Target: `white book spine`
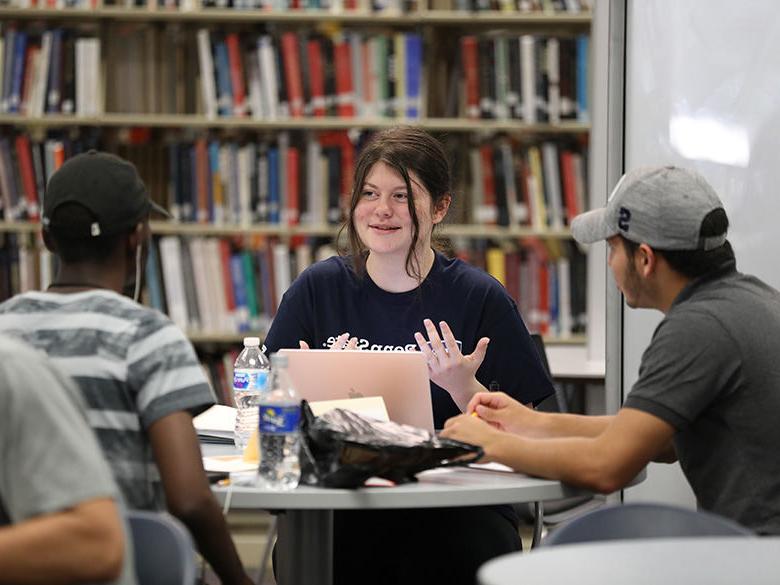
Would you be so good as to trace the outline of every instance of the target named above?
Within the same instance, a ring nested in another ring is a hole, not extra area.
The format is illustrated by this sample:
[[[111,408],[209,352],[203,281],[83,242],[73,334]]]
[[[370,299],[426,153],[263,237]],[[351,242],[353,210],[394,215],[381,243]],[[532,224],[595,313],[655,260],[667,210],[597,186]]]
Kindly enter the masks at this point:
[[[187,332],[188,318],[183,285],[183,278],[181,270],[181,252],[179,239],[174,236],[166,236],[159,239],[160,258],[165,285],[166,302],[170,318],[182,331]]]
[[[194,280],[196,287],[195,293],[198,310],[200,314],[200,323],[201,329],[205,332],[210,332],[214,330],[213,314],[209,297],[209,278],[203,250],[203,238],[193,238],[182,245],[188,245],[191,259]]]
[[[275,288],[275,293],[278,309],[278,303],[281,302],[282,297],[291,284],[289,249],[287,245],[283,243],[278,243],[273,245],[274,280]]]
[[[555,144],[548,142],[542,145],[542,162],[544,187],[547,191],[548,198],[547,203],[549,207],[550,228],[554,229],[562,229],[564,224],[564,212],[560,180],[560,173],[558,159],[558,149]]]
[[[547,42],[546,62],[548,77],[548,109],[549,123],[560,123],[561,102],[560,91],[560,59],[559,40],[556,38],[550,38]]]
[[[521,65],[521,88],[523,115],[523,121],[529,124],[537,122],[536,111],[536,100],[535,79],[536,75],[535,56],[535,41],[533,35],[522,35],[520,39]]]
[[[279,118],[278,89],[277,79],[278,79],[275,51],[271,37],[267,35],[262,35],[258,41],[258,52],[261,82],[261,86],[263,90],[263,103],[267,104],[265,113],[267,118],[272,120]]]
[[[210,32],[206,29],[199,29],[197,33],[197,39],[200,77],[202,97],[205,110],[205,114],[208,119],[215,119],[217,116],[217,108],[216,91],[214,73],[215,73],[211,49]]]

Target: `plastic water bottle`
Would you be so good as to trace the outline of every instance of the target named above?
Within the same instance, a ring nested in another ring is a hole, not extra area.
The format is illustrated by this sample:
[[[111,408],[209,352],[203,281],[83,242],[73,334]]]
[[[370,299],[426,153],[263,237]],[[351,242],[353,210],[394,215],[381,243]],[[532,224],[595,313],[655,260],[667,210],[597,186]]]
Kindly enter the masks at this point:
[[[258,473],[258,486],[268,489],[289,490],[297,487],[300,477],[300,467],[299,456],[300,434],[299,428],[301,416],[300,399],[289,377],[287,369],[288,363],[287,355],[273,354],[271,358],[271,375],[268,391],[261,396],[259,409],[260,461]]]
[[[234,363],[233,384],[233,397],[237,412],[234,436],[234,441],[237,448],[244,449],[258,423],[258,407],[260,395],[266,391],[269,372],[269,361],[260,348],[260,341],[258,337],[247,337],[243,340],[244,348]]]

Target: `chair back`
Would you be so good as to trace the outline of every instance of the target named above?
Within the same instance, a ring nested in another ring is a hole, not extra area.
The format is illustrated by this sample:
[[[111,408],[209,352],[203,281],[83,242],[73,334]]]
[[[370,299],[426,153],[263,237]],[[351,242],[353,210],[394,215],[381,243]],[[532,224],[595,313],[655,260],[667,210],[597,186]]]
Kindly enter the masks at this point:
[[[194,585],[196,578],[195,558],[192,541],[188,532],[178,520],[168,514],[136,510],[127,511],[134,552],[134,566],[139,585]]]
[[[542,543],[545,546],[608,540],[673,537],[722,536],[755,536],[752,531],[728,519],[706,511],[697,511],[663,504],[643,503],[630,503],[630,504],[606,506],[582,515],[575,519],[556,528]]]

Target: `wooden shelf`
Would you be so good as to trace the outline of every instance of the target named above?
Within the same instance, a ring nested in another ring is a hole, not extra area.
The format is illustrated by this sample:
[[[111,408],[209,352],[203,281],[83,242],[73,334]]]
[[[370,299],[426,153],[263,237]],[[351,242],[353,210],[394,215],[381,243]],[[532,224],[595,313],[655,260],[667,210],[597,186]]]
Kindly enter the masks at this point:
[[[563,122],[556,124],[528,124],[511,120],[492,120],[449,118],[408,119],[404,118],[291,118],[275,120],[229,117],[207,118],[203,115],[107,114],[92,117],[71,115],[48,115],[41,117],[29,117],[12,114],[0,114],[0,125],[16,126],[32,129],[42,129],[81,126],[96,127],[145,127],[168,128],[269,130],[323,130],[378,129],[410,124],[432,131],[469,132],[506,132],[536,134],[588,134],[591,124],[579,122]]]
[[[349,25],[354,24],[376,26],[404,26],[411,27],[423,25],[448,26],[487,26],[542,28],[559,27],[588,29],[592,19],[590,12],[574,13],[511,13],[495,11],[479,12],[434,10],[402,14],[391,14],[360,11],[346,11],[338,13],[311,10],[291,11],[278,11],[214,9],[180,10],[136,8],[104,7],[97,9],[71,8],[61,9],[39,8],[0,8],[0,20],[35,20],[92,22],[105,21],[228,23],[261,23],[298,24],[329,23]]]
[[[297,235],[335,237],[340,226],[326,225],[297,225],[293,226],[273,225],[222,225],[191,223],[176,223],[161,221],[151,221],[152,233],[164,235],[205,236],[268,236],[291,237]],[[440,234],[455,237],[505,239],[512,239],[528,237],[536,237],[550,239],[571,239],[571,233],[569,229],[550,230],[537,230],[522,226],[509,227],[486,225],[442,224]],[[12,222],[0,221],[0,232],[19,233],[36,233],[40,228],[40,223],[24,221]]]

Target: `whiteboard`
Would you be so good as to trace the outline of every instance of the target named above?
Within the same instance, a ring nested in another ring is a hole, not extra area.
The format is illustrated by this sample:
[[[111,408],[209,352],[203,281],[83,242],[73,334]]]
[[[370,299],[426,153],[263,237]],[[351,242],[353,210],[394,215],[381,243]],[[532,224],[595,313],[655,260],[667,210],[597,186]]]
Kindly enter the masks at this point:
[[[625,95],[625,169],[643,165],[674,164],[694,169],[708,179],[723,200],[731,225],[728,236],[735,250],[738,270],[756,275],[776,288],[780,288],[780,249],[778,237],[780,217],[780,3],[776,0],[752,0],[744,3],[731,0],[627,0]],[[623,389],[626,394],[636,380],[641,355],[662,315],[658,312],[625,309],[623,327]],[[692,505],[694,499],[679,469],[653,465],[644,484],[626,491],[626,500],[651,499]]]

